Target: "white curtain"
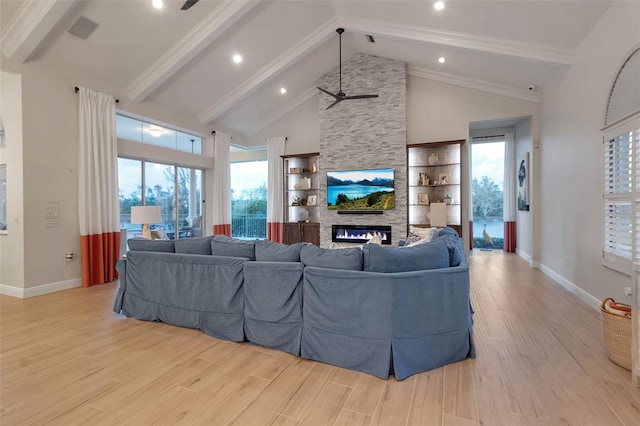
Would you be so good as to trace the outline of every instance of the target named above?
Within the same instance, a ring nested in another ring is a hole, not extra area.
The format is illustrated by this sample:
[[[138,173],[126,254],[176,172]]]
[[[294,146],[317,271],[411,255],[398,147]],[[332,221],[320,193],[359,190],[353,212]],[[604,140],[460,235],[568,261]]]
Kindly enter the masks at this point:
[[[222,132],[216,131],[214,143],[214,167],[213,198],[214,202],[213,211],[213,233],[231,236],[231,203],[230,194],[231,190],[230,185],[230,148],[231,136]]]
[[[284,219],[283,212],[283,161],[281,157],[285,152],[285,147],[286,137],[273,137],[267,139],[268,180],[267,222],[268,228],[268,239],[278,242],[283,242],[283,223]]]
[[[504,222],[516,221],[516,213],[517,207],[516,203],[517,197],[516,191],[517,185],[516,181],[515,136],[513,132],[505,133],[505,146],[504,169],[504,183],[503,218]]]
[[[79,220],[81,239],[83,287],[112,281],[117,278],[115,264],[119,257],[120,244],[117,157],[117,147],[115,105],[115,98],[80,86],[79,96]]]
[[[517,186],[516,177],[516,159],[515,134],[512,132],[505,132],[505,139],[504,173],[503,200],[504,241],[503,248],[504,252],[515,252],[516,248],[516,190]]]

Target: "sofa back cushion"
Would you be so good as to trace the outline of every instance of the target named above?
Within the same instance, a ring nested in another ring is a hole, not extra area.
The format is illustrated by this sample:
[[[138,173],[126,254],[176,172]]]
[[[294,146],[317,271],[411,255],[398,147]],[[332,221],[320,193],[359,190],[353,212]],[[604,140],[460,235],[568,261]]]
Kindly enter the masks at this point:
[[[181,238],[175,241],[175,253],[191,254],[208,255],[212,255],[212,248],[211,243],[212,237],[206,237],[202,238]]]
[[[211,241],[211,246],[212,254],[217,256],[240,257],[247,258],[250,260],[255,260],[255,241],[251,240],[252,241],[241,240],[228,237],[224,235],[215,235]]]
[[[153,240],[141,238],[133,238],[128,240],[129,251],[140,251],[161,252],[165,252],[174,253],[175,251],[174,240]]]
[[[363,248],[364,258],[364,270],[372,272],[383,272],[388,273],[435,269],[449,267],[450,262],[448,250],[445,241],[435,241],[426,243],[412,247],[404,247],[396,248],[384,247],[372,244],[365,244]]]
[[[449,260],[450,258],[449,266],[459,266],[463,260],[464,254],[462,239],[458,235],[456,231],[451,228],[446,227],[438,231],[432,238],[431,242],[442,241],[446,244],[449,254]]]
[[[267,240],[259,240],[255,242],[255,261],[296,262],[300,262],[300,252],[304,243],[297,243],[290,245],[283,244]]]
[[[336,269],[341,269],[361,271],[363,267],[363,259],[362,250],[359,248],[333,249],[327,249],[321,248],[312,244],[306,244],[301,248],[300,255],[300,260],[306,266],[312,266]]]

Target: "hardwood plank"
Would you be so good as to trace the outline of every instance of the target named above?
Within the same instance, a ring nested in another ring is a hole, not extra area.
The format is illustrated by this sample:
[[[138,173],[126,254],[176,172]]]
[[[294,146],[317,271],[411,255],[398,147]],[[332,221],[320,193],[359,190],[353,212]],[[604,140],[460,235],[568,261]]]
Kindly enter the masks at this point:
[[[301,420],[304,418],[311,408],[311,406],[316,404],[316,400],[319,394],[325,387],[328,381],[333,375],[337,367],[322,363],[316,363],[311,367],[310,372],[302,382],[294,394],[283,403],[277,410],[278,414],[283,414],[289,417]]]
[[[476,421],[474,421],[449,415],[444,413],[443,418],[443,426],[477,426],[480,424]]]
[[[388,380],[385,384],[383,392],[379,403],[372,421],[373,425],[405,425],[409,414],[411,403],[411,398],[406,398],[406,395],[413,395],[416,379],[414,375],[402,381]]]
[[[407,421],[407,425],[434,425],[442,425],[443,401],[443,380],[444,368],[439,368],[415,376],[415,384],[411,399],[411,404]]]
[[[475,398],[475,390],[473,382],[472,371],[473,360],[464,360],[464,361],[444,366],[444,406],[443,410],[445,414],[474,421],[478,420]]]
[[[370,425],[373,417],[347,409],[342,409],[334,425],[337,426],[365,426]]]
[[[373,376],[365,374],[361,374],[355,384],[352,392],[345,405],[347,409],[371,416],[373,417],[374,414],[385,386],[385,381]]]
[[[300,424],[305,425],[331,425],[335,423],[339,416],[345,403],[351,392],[352,388],[330,382],[327,382],[313,403],[309,408]]]

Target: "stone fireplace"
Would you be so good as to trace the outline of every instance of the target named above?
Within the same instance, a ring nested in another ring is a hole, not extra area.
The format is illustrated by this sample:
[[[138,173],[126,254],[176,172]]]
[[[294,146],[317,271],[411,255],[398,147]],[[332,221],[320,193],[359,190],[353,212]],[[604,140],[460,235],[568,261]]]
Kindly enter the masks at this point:
[[[382,245],[391,245],[391,235],[392,227],[390,226],[378,225],[332,225],[332,242],[342,242],[365,243],[375,236],[380,235]]]
[[[319,98],[320,148],[319,188],[327,188],[326,171],[389,168],[395,168],[395,209],[383,211],[377,215],[353,212],[347,216],[337,216],[340,212],[320,207],[320,245],[326,247],[333,241],[332,224],[339,223],[355,226],[370,225],[392,227],[395,241],[389,240],[388,244],[397,243],[398,237],[403,238],[407,229],[406,145],[407,141],[406,112],[406,64],[401,61],[358,53],[343,63],[342,89],[346,94],[378,94],[379,98],[348,100],[326,110],[333,99],[322,93]],[[317,85],[332,91],[338,91],[338,68],[320,79]],[[327,190],[321,190],[318,195],[318,206],[327,206]]]

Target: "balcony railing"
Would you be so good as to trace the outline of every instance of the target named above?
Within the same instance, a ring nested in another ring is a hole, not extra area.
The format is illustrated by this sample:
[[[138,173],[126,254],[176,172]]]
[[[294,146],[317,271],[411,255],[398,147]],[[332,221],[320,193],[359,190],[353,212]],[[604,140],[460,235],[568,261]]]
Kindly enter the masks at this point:
[[[267,220],[266,215],[262,214],[258,215],[251,215],[247,214],[243,215],[239,214],[234,214],[232,217],[232,227],[231,225],[232,236],[238,238],[261,238],[263,239],[267,237],[266,233],[267,229]]]

